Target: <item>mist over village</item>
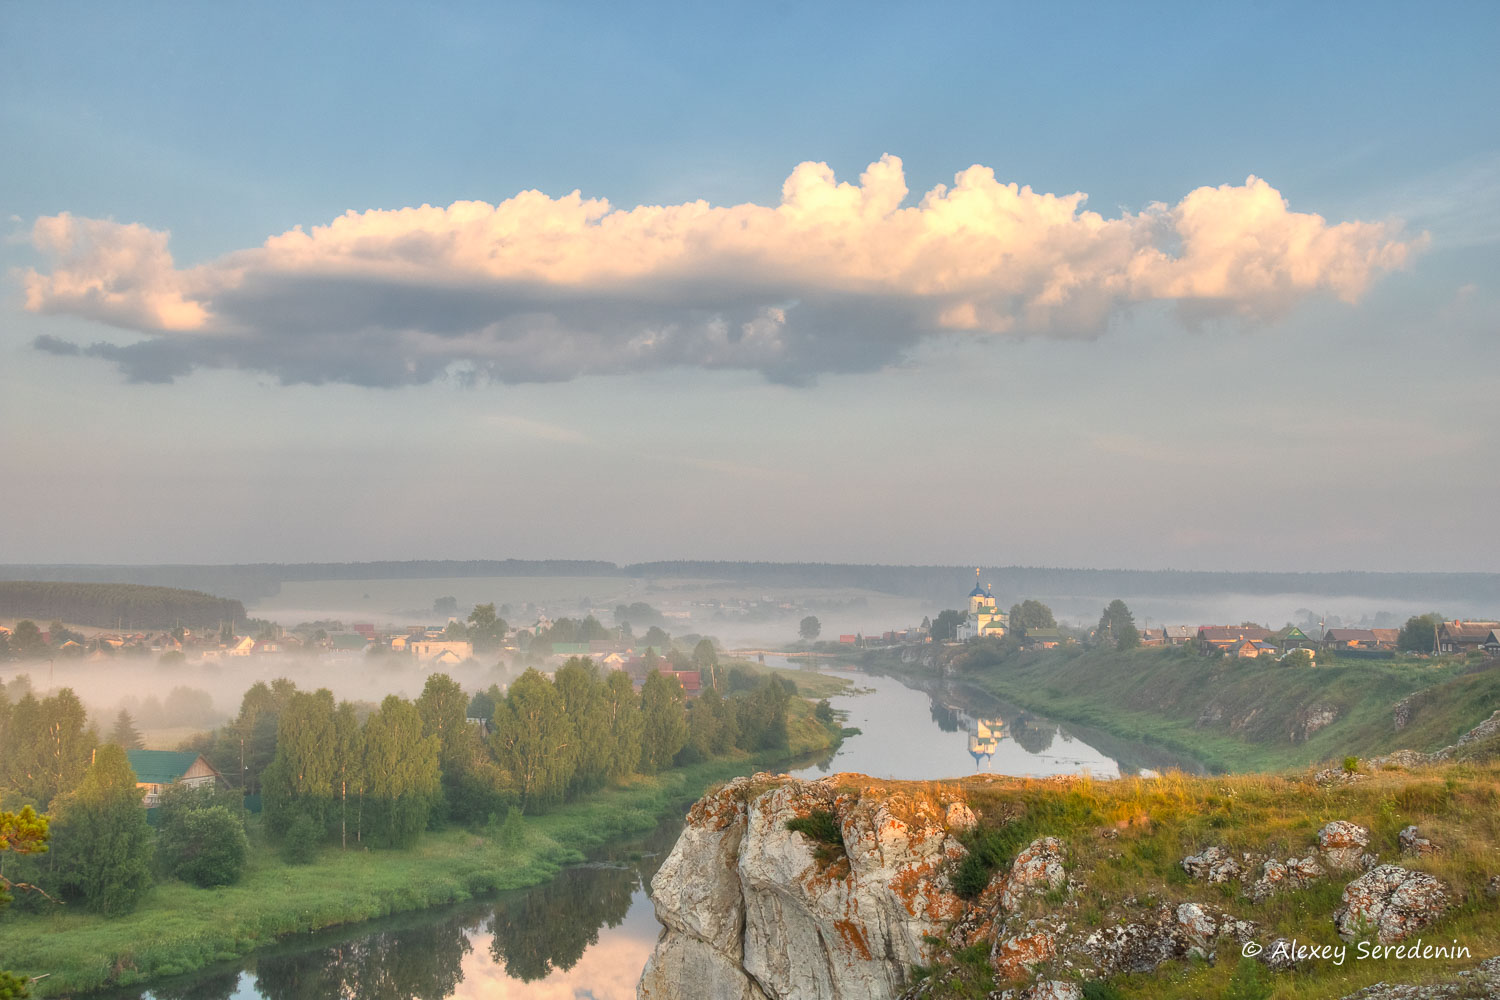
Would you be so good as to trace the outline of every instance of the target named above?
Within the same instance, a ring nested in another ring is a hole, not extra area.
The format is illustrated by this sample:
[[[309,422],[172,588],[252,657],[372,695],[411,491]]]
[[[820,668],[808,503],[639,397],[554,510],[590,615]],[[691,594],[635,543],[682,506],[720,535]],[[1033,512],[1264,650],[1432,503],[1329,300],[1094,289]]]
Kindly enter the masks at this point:
[[[1500,8],[1474,4],[863,5],[115,5],[0,4],[0,441],[0,1000],[973,1000],[1471,1000],[1500,996],[1500,211]]]

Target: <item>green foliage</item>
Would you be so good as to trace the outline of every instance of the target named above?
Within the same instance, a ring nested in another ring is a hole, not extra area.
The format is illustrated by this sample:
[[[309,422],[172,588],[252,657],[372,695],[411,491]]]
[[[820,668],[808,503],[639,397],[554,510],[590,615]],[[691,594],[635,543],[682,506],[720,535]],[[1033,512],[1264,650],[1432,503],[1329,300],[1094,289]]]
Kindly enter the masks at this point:
[[[805,817],[796,817],[786,821],[786,827],[789,831],[801,833],[818,842],[843,847],[844,843],[841,829],[831,812],[824,810],[814,810]]]
[[[311,817],[304,814],[294,816],[282,836],[280,846],[280,856],[285,863],[292,865],[301,865],[311,863],[317,855],[318,848],[324,837],[324,829]]]
[[[542,809],[561,801],[576,770],[578,757],[577,732],[567,716],[563,700],[551,681],[534,669],[528,669],[511,686],[503,706],[497,706],[491,744],[499,764],[509,772],[518,792],[522,810]]]
[[[753,751],[784,749],[788,744],[787,712],[791,695],[783,684],[773,675],[761,680],[754,690],[734,699],[741,748]]]
[[[1229,986],[1220,996],[1225,1000],[1267,1000],[1274,991],[1274,985],[1269,972],[1263,964],[1251,958],[1241,958],[1231,979]]]
[[[814,709],[814,717],[820,722],[827,724],[832,724],[835,718],[835,713],[829,701],[825,698],[818,701]]]
[[[614,618],[616,625],[629,624],[633,626],[647,626],[660,624],[665,620],[658,610],[643,602],[635,602],[628,605],[620,604],[614,609]]]
[[[465,773],[472,764],[474,755],[474,737],[465,719],[469,700],[459,684],[446,674],[438,673],[429,676],[415,705],[421,718],[423,735],[437,741],[442,793],[435,802],[443,816],[459,813],[463,805],[460,795]]]
[[[0,968],[0,1000],[25,1000],[31,996],[28,979],[16,976]]]
[[[244,621],[247,617],[242,601],[218,598],[199,591],[134,584],[18,581],[0,581],[0,618],[57,619],[88,625],[131,629],[168,627],[180,623],[192,628],[216,627],[223,621]]]
[[[610,671],[605,683],[605,703],[608,725],[606,738],[610,748],[608,772],[610,778],[622,777],[635,771],[641,759],[641,747],[645,725],[639,696],[635,692],[630,678],[622,671]]]
[[[134,775],[121,748],[107,744],[98,748],[94,762],[73,794],[64,800],[53,823],[53,856],[60,886],[66,895],[82,902],[87,909],[112,917],[134,910],[151,885],[152,837]]]
[[[937,619],[932,622],[930,633],[932,640],[936,642],[945,641],[950,641],[956,638],[958,628],[967,618],[967,611],[947,609],[940,612]]]
[[[144,747],[144,743],[140,733],[136,728],[128,710],[121,709],[117,716],[114,726],[111,731],[109,741],[115,745],[125,749],[140,749]]]
[[[1140,636],[1130,611],[1122,600],[1116,598],[1104,610],[1097,628],[1096,641],[1101,644],[1112,644],[1115,649],[1122,651],[1134,648],[1140,645]]]
[[[377,846],[410,847],[426,827],[431,806],[440,789],[439,748],[437,737],[424,735],[423,718],[414,704],[396,695],[389,695],[365,723],[363,735],[364,753],[362,831]]]
[[[524,842],[524,825],[521,810],[515,807],[507,809],[505,819],[498,829],[497,839],[501,846],[511,851],[518,850]]]
[[[499,648],[506,634],[509,630],[509,626],[496,612],[495,603],[475,605],[468,617],[468,636],[476,651],[489,651]]]
[[[681,686],[674,680],[654,670],[647,674],[641,697],[641,709],[644,723],[641,744],[641,770],[646,773],[654,773],[669,767],[680,750],[686,745],[689,734]]]
[[[54,798],[73,789],[81,779],[88,765],[96,739],[92,730],[86,728],[88,714],[71,688],[63,688],[55,695],[39,700],[28,691],[0,714],[0,789],[10,789],[21,799],[33,802],[45,811]]]
[[[809,615],[803,618],[799,624],[799,635],[805,640],[811,642],[817,639],[821,632],[821,623],[817,617]]]
[[[573,728],[573,743],[577,747],[575,771],[570,786],[576,791],[590,790],[603,784],[610,777],[611,748],[607,739],[601,738],[608,728],[609,709],[604,682],[593,662],[587,658],[572,657],[554,674],[554,684],[562,700],[564,711]]]
[[[1009,614],[1010,629],[1023,631],[1028,628],[1056,628],[1057,624],[1054,614],[1048,606],[1038,600],[1028,599],[1011,607]]]
[[[293,692],[279,715],[275,755],[263,778],[264,809],[268,831],[274,836],[282,835],[296,816],[306,816],[321,828],[330,823],[335,799],[335,776],[339,769],[335,754],[338,743],[335,732],[335,704],[331,690],[321,689],[316,692]]]
[[[1126,1000],[1125,994],[1117,986],[1106,980],[1091,980],[1082,984],[1082,992],[1084,1000]]]
[[[164,866],[178,878],[204,888],[235,884],[242,874],[249,848],[248,840],[239,817],[221,804],[203,808],[185,808],[162,817],[158,835],[158,854]]]
[[[1343,770],[1347,773],[1357,773],[1359,769],[1359,758],[1351,755],[1344,758],[1342,764]]]
[[[1398,635],[1397,645],[1398,649],[1409,652],[1428,653],[1436,653],[1438,646],[1438,628],[1442,622],[1442,616],[1435,613],[1409,617]]]

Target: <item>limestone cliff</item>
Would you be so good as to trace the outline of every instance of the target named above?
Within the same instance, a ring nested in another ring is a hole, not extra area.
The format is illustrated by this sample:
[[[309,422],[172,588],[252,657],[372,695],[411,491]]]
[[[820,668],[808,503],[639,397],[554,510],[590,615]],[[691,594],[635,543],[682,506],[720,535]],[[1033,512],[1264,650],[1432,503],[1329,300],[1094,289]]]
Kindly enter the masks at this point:
[[[656,911],[664,930],[637,990],[641,1000],[891,1000],[906,988],[911,966],[932,961],[935,944],[965,909],[948,884],[948,862],[964,854],[956,836],[975,823],[960,786],[893,785],[846,773],[811,782],[761,774],[736,780],[701,800],[690,810],[685,831],[651,884]],[[810,818],[831,822],[839,835],[821,840],[788,828],[788,821]]]

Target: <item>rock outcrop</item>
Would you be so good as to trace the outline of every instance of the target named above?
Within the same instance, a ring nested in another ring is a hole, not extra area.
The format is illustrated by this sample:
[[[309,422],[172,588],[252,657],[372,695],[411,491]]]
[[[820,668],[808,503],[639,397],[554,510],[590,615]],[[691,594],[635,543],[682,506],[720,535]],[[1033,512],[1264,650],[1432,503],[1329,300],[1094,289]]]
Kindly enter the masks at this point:
[[[641,1000],[787,1000],[793,998],[891,1000],[905,989],[912,965],[931,963],[942,936],[966,908],[950,887],[946,871],[966,853],[957,836],[975,822],[958,789],[865,792],[878,783],[858,775],[837,775],[811,782],[761,774],[729,783],[692,807],[684,833],[652,882],[654,906],[664,929],[637,990]],[[842,836],[842,846],[818,842],[787,827],[787,822],[826,813]]]
[[[1334,915],[1339,935],[1349,942],[1371,937],[1380,944],[1392,944],[1430,925],[1444,914],[1448,907],[1448,894],[1441,881],[1430,874],[1412,871],[1395,865],[1380,865],[1346,885],[1341,905]]]

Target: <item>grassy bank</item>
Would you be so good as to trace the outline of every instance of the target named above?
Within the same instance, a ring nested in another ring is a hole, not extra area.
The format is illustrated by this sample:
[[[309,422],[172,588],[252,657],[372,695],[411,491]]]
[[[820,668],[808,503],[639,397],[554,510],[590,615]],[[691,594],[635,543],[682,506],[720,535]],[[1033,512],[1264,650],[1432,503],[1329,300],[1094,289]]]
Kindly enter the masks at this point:
[[[790,753],[724,758],[651,776],[637,776],[540,816],[524,818],[521,842],[509,848],[485,832],[451,829],[428,833],[413,849],[402,851],[324,848],[310,865],[285,865],[252,821],[252,850],[244,878],[234,886],[206,891],[171,879],[154,888],[138,911],[111,920],[71,907],[48,907],[40,913],[7,913],[0,921],[0,965],[18,974],[48,976],[33,988],[38,997],[57,996],[175,975],[239,957],[285,936],[468,899],[484,893],[541,884],[607,841],[653,829],[663,817],[701,795],[710,785],[757,769],[777,769],[795,757],[833,749],[838,736],[816,722],[806,701],[792,700]]]
[[[919,678],[949,677],[969,683],[1032,712],[1105,730],[1122,738],[1156,744],[1199,760],[1217,771],[1275,770],[1356,755],[1365,756],[1402,748],[1429,750],[1448,745],[1500,707],[1500,661],[1475,662],[1456,658],[1388,661],[1325,659],[1315,668],[1293,668],[1263,661],[1204,657],[1186,648],[1145,648],[1129,651],[1068,649],[1003,655],[982,645],[935,649],[936,665],[905,663],[896,655],[871,654],[866,665]],[[1398,727],[1395,711],[1397,704],[1410,697],[1408,718]]]
[[[982,828],[1017,848],[1036,836],[1057,836],[1066,844],[1068,874],[1078,888],[1032,899],[1011,920],[1018,927],[1031,917],[1064,919],[1078,933],[1145,920],[1162,904],[1198,902],[1256,923],[1255,941],[1263,945],[1280,936],[1315,945],[1339,945],[1332,915],[1352,874],[1332,874],[1255,903],[1247,896],[1248,881],[1213,885],[1189,879],[1180,860],[1210,844],[1263,857],[1302,857],[1312,849],[1318,829],[1332,820],[1347,820],[1366,827],[1379,860],[1429,872],[1447,885],[1453,908],[1422,937],[1444,945],[1454,940],[1471,950],[1469,958],[1437,958],[1419,963],[1395,958],[1352,960],[1341,965],[1313,961],[1294,972],[1272,973],[1254,963],[1241,965],[1239,946],[1221,945],[1217,962],[1173,960],[1153,972],[1119,976],[1109,982],[1119,1000],[1196,1000],[1207,996],[1284,1000],[1345,996],[1378,981],[1412,983],[1442,981],[1500,951],[1500,903],[1487,889],[1487,880],[1500,870],[1500,766],[1492,760],[1403,771],[1366,772],[1362,780],[1320,787],[1304,777],[1244,775],[1199,778],[1179,775],[1150,780],[1050,782],[1006,779],[966,782],[968,802],[983,816]],[[996,984],[986,962],[965,962],[960,954],[958,979],[932,995],[937,1000],[981,995]],[[1398,831],[1413,823],[1442,850],[1416,858],[1400,853]],[[1074,979],[1063,954],[1036,970],[1042,978]]]

